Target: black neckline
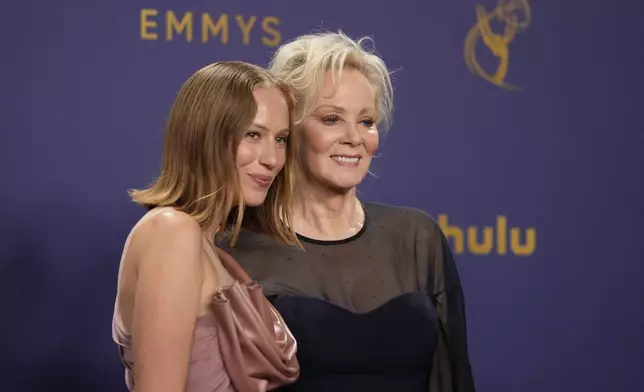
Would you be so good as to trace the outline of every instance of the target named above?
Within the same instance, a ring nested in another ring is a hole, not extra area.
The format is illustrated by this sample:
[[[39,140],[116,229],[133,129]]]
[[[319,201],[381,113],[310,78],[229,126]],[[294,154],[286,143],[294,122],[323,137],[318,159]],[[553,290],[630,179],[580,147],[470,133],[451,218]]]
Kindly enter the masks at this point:
[[[363,209],[364,213],[364,220],[363,224],[361,228],[358,232],[353,235],[343,239],[335,240],[323,240],[307,237],[298,233],[297,234],[298,239],[304,242],[313,244],[318,245],[322,245],[326,246],[335,245],[345,244],[356,240],[363,235],[367,228],[369,221],[369,215],[365,204],[360,201],[359,202]]]

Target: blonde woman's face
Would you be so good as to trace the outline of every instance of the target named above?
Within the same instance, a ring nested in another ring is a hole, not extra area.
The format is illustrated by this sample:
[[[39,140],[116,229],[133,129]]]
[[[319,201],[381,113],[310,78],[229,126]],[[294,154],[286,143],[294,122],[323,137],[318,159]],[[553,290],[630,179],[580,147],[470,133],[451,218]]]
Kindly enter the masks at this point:
[[[359,184],[364,178],[369,169],[372,157],[378,151],[379,139],[376,123],[377,115],[375,90],[361,72],[349,69],[345,69],[335,92],[331,73],[326,73],[322,94],[313,113],[303,120],[296,135],[301,142],[298,157],[305,174],[309,180],[325,187],[340,191],[351,189]]]
[[[237,165],[244,201],[247,206],[260,206],[264,201],[268,191],[278,173],[285,166],[286,152],[286,144],[289,133],[289,114],[286,99],[280,90],[276,88],[260,88],[255,90],[253,94],[257,104],[257,113],[251,126],[242,139],[237,152]]]

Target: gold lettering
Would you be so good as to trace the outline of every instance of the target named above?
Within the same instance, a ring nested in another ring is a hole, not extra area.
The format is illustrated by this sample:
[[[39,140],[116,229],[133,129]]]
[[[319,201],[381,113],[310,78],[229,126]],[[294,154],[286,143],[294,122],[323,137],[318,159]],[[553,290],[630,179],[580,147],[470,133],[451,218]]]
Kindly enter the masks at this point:
[[[536,230],[533,228],[526,228],[526,240],[524,244],[520,244],[521,228],[511,228],[511,248],[513,253],[518,256],[529,256],[535,251],[536,247]]]
[[[155,32],[149,32],[147,28],[156,28],[158,23],[154,20],[149,20],[148,18],[158,15],[158,10],[154,9],[142,9],[140,16],[140,32],[142,40],[157,40],[159,35]]]
[[[210,15],[205,12],[202,16],[202,42],[204,43],[208,42],[210,35],[217,36],[221,32],[221,41],[223,44],[227,44],[229,39],[229,35],[228,14],[222,14],[215,25]]]
[[[281,40],[281,33],[272,26],[278,26],[280,22],[278,18],[273,16],[268,16],[270,17],[265,17],[262,21],[262,30],[270,36],[271,38],[265,36],[261,38],[262,43],[270,47],[275,47],[280,44]]]
[[[516,256],[530,256],[535,252],[536,246],[536,228],[529,227],[524,230],[517,227],[510,227],[508,239],[508,228],[507,217],[499,214],[496,218],[496,228],[491,226],[485,226],[482,228],[472,225],[465,230],[457,225],[450,225],[447,214],[438,214],[438,223],[446,238],[450,241],[454,254],[460,254],[464,252],[466,246],[468,252],[474,255],[488,255],[493,253],[496,244],[496,253],[500,255],[506,255],[508,252],[508,240],[510,244],[511,253]],[[525,231],[525,241],[521,243],[522,231]]]
[[[245,22],[242,15],[237,15],[236,18],[237,23],[242,31],[243,37],[242,39],[243,45],[248,45],[250,41],[250,33],[257,19],[254,15],[250,17],[248,23]]]
[[[204,44],[210,42],[213,37],[219,37],[221,44],[228,44],[230,39],[230,26],[232,15],[226,14],[213,15],[208,13],[181,12],[181,11],[150,9],[140,9],[140,36],[142,40],[158,40],[160,35],[168,41],[173,41],[179,36],[183,36],[187,42],[192,42],[199,33],[197,29],[201,28],[201,40]],[[259,37],[261,44],[271,47],[277,47],[281,42],[282,38],[279,29],[280,22],[279,18],[274,16],[262,17],[254,15],[246,16],[237,13],[235,20],[241,34],[241,43],[245,46],[251,45],[253,39],[257,39],[257,33],[253,33],[259,19],[261,19],[262,36]],[[158,20],[161,12],[165,14],[165,21]],[[233,35],[238,30],[233,28]],[[165,27],[165,32],[161,31]],[[201,22],[201,26],[197,25]]]
[[[468,249],[471,253],[479,255],[483,255],[490,254],[494,244],[493,237],[494,232],[492,227],[485,227],[483,230],[483,239],[482,243],[478,243],[478,236],[477,229],[474,225],[467,228],[467,241]]]
[[[507,218],[503,216],[497,216],[496,225],[497,231],[496,235],[497,245],[497,253],[500,255],[505,255],[507,252]]]
[[[191,42],[193,38],[193,16],[191,12],[186,12],[180,22],[173,11],[166,11],[166,38],[169,42],[173,40],[174,31],[175,32],[180,35],[185,29],[186,41]]]
[[[447,215],[439,214],[438,218],[439,222],[438,222],[444,233],[447,238],[453,237],[453,243],[454,252],[458,254],[463,252],[464,248],[463,231],[456,226],[449,226],[448,219]]]

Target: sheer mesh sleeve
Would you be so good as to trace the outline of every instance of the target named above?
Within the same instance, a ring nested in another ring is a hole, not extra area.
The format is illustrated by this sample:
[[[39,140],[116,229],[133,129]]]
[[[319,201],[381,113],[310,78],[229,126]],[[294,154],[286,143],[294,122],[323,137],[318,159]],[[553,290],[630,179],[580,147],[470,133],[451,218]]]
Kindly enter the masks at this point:
[[[417,253],[423,254],[428,260],[427,270],[428,274],[426,286],[436,308],[440,324],[439,339],[437,350],[434,357],[429,383],[429,392],[474,392],[475,388],[468,354],[465,307],[459,276],[455,262],[447,240],[436,224],[425,241],[418,241],[417,246],[425,249],[417,249]]]

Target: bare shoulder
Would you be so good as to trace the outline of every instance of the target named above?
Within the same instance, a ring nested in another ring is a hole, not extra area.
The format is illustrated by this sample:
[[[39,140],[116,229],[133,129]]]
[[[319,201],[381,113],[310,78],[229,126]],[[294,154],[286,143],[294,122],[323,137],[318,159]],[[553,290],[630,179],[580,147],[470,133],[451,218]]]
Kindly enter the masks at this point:
[[[143,233],[161,235],[168,235],[201,236],[201,230],[196,220],[189,215],[181,211],[171,208],[166,208],[163,210],[158,212],[142,223],[139,231]]]
[[[191,240],[195,241],[201,239],[202,232],[196,220],[186,213],[170,208],[166,208],[143,221],[133,238],[133,242],[136,241],[140,244],[149,242],[162,243],[169,240],[171,242]]]
[[[173,256],[185,255],[179,259],[198,259],[201,250],[202,232],[200,227],[194,218],[183,212],[170,208],[166,208],[143,221],[133,236],[131,245],[133,253],[138,262],[155,263],[160,262],[171,263],[179,258]]]

